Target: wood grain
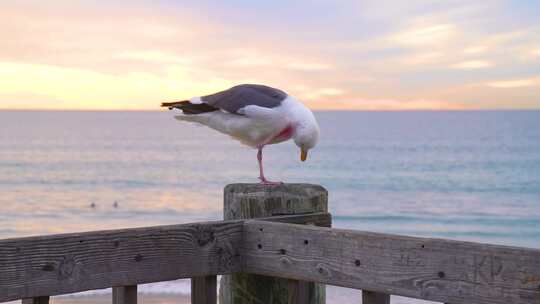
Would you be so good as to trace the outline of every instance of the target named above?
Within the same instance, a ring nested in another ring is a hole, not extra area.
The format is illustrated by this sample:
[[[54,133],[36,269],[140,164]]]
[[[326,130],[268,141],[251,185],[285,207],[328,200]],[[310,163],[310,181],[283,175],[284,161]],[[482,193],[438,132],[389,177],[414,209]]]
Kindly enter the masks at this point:
[[[226,186],[224,190],[224,220],[243,219],[248,219],[286,215],[293,215],[323,212],[328,212],[328,193],[326,189],[319,185],[307,184],[281,184],[272,186],[266,185],[245,183],[247,184],[231,184]]]
[[[40,296],[56,295],[117,286],[124,286],[198,276],[232,273],[241,270],[241,253],[242,221],[232,221],[230,222],[214,222],[117,230],[0,240],[0,302]]]
[[[112,295],[112,304],[137,304],[137,285],[130,285],[132,286],[114,287],[113,286]]]
[[[346,287],[456,304],[463,303],[476,303],[480,304],[495,303],[505,304],[518,303],[540,303],[540,250],[436,239],[418,238],[383,234],[251,220],[244,223],[244,247],[243,251],[244,271],[256,274],[302,280],[307,280]]]
[[[191,279],[191,304],[217,304],[217,278],[214,274],[213,276],[209,276],[195,277]]]

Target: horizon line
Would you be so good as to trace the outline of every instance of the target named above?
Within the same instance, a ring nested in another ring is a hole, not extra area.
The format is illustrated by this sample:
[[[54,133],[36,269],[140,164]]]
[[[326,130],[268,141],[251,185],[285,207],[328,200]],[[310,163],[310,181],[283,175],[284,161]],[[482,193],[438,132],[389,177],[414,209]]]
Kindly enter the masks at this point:
[[[505,112],[514,111],[540,111],[540,108],[473,108],[451,109],[424,109],[420,108],[416,109],[361,109],[355,108],[347,109],[339,108],[333,109],[316,108],[310,109],[314,112],[484,112],[507,111]],[[90,109],[43,109],[37,108],[33,109],[25,108],[0,108],[0,112],[168,112],[171,110],[165,109]]]

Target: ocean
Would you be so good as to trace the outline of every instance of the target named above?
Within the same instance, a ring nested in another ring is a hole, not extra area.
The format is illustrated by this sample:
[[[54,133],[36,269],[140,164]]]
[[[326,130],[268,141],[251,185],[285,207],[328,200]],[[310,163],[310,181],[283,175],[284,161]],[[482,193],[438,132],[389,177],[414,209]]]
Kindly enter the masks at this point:
[[[267,147],[264,152],[265,174],[272,180],[321,184],[329,190],[329,205],[335,227],[427,237],[436,237],[540,248],[540,111],[463,111],[349,112],[315,112],[321,128],[320,142],[305,163],[300,162],[298,148],[291,142]],[[171,112],[0,111],[0,239],[33,235],[181,223],[222,219],[222,187],[234,182],[257,182],[258,170],[255,151],[212,130],[174,120]],[[151,284],[141,290],[164,292],[190,292],[180,284]],[[343,293],[329,287],[329,304]],[[347,298],[344,303],[353,303]]]

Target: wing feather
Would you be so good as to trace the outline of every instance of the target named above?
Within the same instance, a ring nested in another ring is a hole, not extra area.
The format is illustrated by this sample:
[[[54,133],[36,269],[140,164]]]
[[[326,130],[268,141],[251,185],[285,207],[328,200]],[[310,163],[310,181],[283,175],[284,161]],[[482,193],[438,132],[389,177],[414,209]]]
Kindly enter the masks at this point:
[[[201,97],[202,102],[216,108],[218,108],[230,113],[241,114],[244,114],[238,111],[247,106],[251,105],[268,108],[273,108],[279,106],[283,100],[287,97],[286,93],[278,89],[262,85],[250,84],[242,84],[223,91]]]

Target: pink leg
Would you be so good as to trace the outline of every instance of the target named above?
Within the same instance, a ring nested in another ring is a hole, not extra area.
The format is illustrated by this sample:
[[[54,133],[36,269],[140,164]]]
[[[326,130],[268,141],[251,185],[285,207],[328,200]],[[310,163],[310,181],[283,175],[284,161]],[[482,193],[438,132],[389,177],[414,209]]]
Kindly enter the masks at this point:
[[[261,184],[270,185],[277,185],[282,183],[280,182],[274,182],[270,181],[265,178],[264,173],[262,159],[262,150],[264,146],[260,146],[258,149],[257,157],[259,166],[260,174],[259,178],[261,182]]]

